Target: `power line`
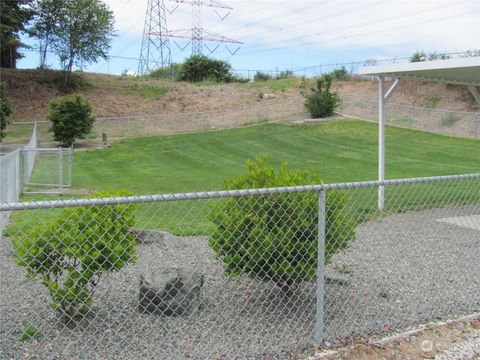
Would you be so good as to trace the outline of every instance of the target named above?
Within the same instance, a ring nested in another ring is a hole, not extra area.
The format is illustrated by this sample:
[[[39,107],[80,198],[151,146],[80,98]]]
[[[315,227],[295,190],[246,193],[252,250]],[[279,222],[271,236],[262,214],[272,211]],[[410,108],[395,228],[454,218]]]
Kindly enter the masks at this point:
[[[400,29],[407,27],[411,27],[439,21],[451,18],[464,16],[473,14],[469,11],[465,12],[455,14],[451,14],[438,18],[426,21],[425,20],[420,22],[397,26],[393,27],[353,34],[346,36],[340,36],[332,38],[313,41],[296,44],[285,46],[269,48],[264,49],[255,51],[243,52],[237,56],[242,56],[277,50],[289,49],[294,48],[306,46],[315,45],[322,43],[343,40],[372,34]]]

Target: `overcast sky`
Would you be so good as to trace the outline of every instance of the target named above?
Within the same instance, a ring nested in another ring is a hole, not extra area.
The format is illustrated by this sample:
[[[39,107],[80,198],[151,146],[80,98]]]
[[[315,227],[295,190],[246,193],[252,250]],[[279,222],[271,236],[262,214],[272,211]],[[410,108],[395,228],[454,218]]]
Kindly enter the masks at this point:
[[[233,10],[203,8],[203,26],[207,31],[243,42],[234,57],[228,52],[237,50],[237,45],[220,46],[212,55],[230,61],[235,69],[295,69],[322,64],[346,62],[374,58],[405,57],[417,50],[449,52],[463,51],[467,49],[480,49],[480,0],[453,1],[441,0],[412,1],[404,0],[378,1],[362,0],[354,1],[332,0],[222,0],[223,4],[230,6]],[[135,58],[139,57],[147,0],[104,0],[114,12],[117,34],[111,52],[112,60],[88,66],[88,71],[118,73],[126,69],[137,71],[137,61],[133,59],[120,59],[119,56]],[[164,0],[168,10],[174,10],[172,14],[167,13],[168,26],[169,30],[192,28],[192,10],[190,5]],[[190,46],[181,51],[186,42],[171,42],[173,61],[180,62],[192,52]],[[36,66],[38,54],[28,53],[28,57],[19,64],[24,67]],[[211,50],[216,44],[206,43]],[[52,54],[50,61],[53,66],[55,62]],[[209,55],[209,50],[205,48],[204,53]]]

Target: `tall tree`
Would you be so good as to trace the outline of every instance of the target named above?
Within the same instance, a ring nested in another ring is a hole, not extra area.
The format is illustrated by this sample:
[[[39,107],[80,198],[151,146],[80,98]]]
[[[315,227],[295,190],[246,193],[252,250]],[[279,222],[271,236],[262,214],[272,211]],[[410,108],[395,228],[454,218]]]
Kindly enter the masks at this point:
[[[71,76],[72,69],[74,64],[80,66],[84,63],[88,63],[97,62],[99,58],[107,60],[112,38],[114,34],[113,23],[114,23],[113,12],[100,0],[65,0],[61,10],[57,13],[54,39],[52,46],[66,70],[66,75],[64,81],[65,86],[69,83]]]
[[[38,39],[39,40],[40,62],[40,67],[44,69],[47,65],[47,56],[48,48],[54,43],[60,14],[62,14],[65,3],[63,0],[39,0],[35,2],[34,11],[34,16],[32,25],[29,30],[30,35]]]
[[[23,56],[19,51],[19,49],[26,46],[20,39],[20,34],[26,31],[26,27],[33,15],[32,6],[33,0],[17,0],[13,1],[7,0],[0,0],[0,67],[15,68],[17,60],[23,58]]]

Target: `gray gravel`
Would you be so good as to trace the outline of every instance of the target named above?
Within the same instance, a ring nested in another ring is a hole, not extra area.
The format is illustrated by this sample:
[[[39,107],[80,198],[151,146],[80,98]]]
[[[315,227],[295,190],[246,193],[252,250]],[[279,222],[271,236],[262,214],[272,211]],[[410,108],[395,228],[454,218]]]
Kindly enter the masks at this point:
[[[0,358],[23,357],[51,359],[57,358],[172,359],[260,359],[266,354],[275,359],[297,358],[309,353],[314,332],[316,299],[314,282],[305,283],[290,300],[285,301],[275,285],[246,277],[233,279],[225,277],[221,265],[216,262],[205,237],[188,237],[177,241],[155,242],[139,245],[137,263],[102,280],[96,292],[92,316],[76,328],[70,329],[58,324],[55,314],[48,308],[49,296],[40,284],[25,280],[24,272],[16,266],[9,255],[11,245],[8,239],[1,239]],[[392,215],[357,227],[357,239],[348,251],[337,255],[327,269],[329,276],[342,278],[347,281],[327,282],[325,296],[326,340],[333,343],[354,337],[380,336],[386,332],[399,331],[424,321],[463,315],[480,309],[480,231],[435,220],[442,218],[480,213],[480,205]],[[142,314],[137,311],[139,274],[146,269],[172,267],[201,272],[205,277],[200,310],[186,317],[165,317]],[[27,321],[41,330],[38,340],[20,342],[23,321]]]
[[[435,360],[476,360],[480,359],[480,331],[476,330],[469,334],[466,339],[452,348],[443,352],[443,353],[435,356]]]

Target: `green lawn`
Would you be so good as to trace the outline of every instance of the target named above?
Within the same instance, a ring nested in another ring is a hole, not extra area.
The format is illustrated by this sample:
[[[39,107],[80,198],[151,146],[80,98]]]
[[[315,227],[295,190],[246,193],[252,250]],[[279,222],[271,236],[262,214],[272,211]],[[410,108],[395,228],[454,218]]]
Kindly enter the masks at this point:
[[[325,183],[373,180],[377,178],[377,125],[372,123],[350,120],[294,126],[267,124],[222,131],[129,139],[115,143],[109,149],[75,153],[73,167],[73,187],[100,190],[127,189],[136,194],[183,192],[222,189],[224,177],[237,175],[245,171],[244,160],[269,152],[272,165],[277,165],[287,160],[292,168],[306,168],[319,172]],[[386,172],[388,178],[403,178],[480,172],[480,141],[444,136],[387,126],[387,165]],[[137,213],[137,227],[164,230],[180,235],[205,234],[211,232],[213,224],[209,220],[209,210],[219,200],[193,200],[139,205]],[[480,201],[479,180],[436,184],[420,184],[386,188],[386,212],[398,212],[454,204],[467,204]],[[348,205],[350,215],[358,221],[378,216],[376,199],[377,188],[347,190],[350,201]],[[45,217],[49,218],[59,210],[33,211],[14,213],[12,232],[30,227]]]
[[[234,176],[244,171],[244,160],[268,153],[272,164],[277,165],[286,160],[292,168],[305,168],[319,172],[324,182],[345,182],[377,179],[377,125],[370,123],[352,120],[292,126],[268,124],[223,131],[138,138],[123,140],[104,150],[75,153],[73,167],[73,186],[78,188],[101,189],[127,189],[135,193],[162,193],[221,189],[225,176]],[[480,141],[444,136],[392,127],[387,127],[386,137],[387,179],[468,173],[480,171]]]

